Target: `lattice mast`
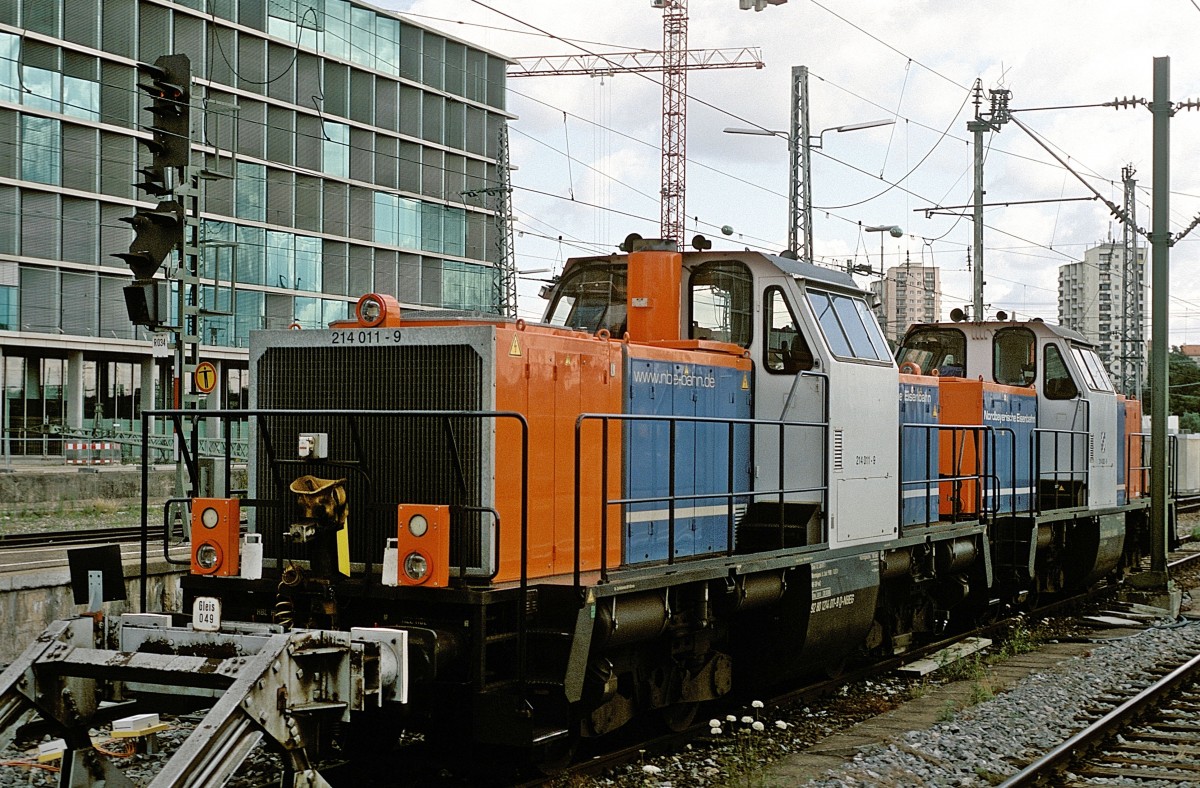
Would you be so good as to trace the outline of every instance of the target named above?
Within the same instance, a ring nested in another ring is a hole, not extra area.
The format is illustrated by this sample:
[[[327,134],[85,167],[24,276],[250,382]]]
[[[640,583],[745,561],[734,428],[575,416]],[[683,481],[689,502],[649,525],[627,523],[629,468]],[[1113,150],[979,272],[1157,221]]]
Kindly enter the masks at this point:
[[[1145,305],[1144,262],[1138,255],[1136,216],[1136,186],[1135,171],[1132,164],[1121,169],[1124,188],[1124,209],[1126,219],[1123,223],[1122,264],[1122,289],[1121,378],[1122,391],[1127,395],[1141,397],[1145,379],[1145,356],[1144,315]]]
[[[687,86],[687,0],[665,0],[663,13],[662,161],[661,165],[662,185],[660,231],[663,239],[673,239],[682,245],[685,231],[686,142]]]

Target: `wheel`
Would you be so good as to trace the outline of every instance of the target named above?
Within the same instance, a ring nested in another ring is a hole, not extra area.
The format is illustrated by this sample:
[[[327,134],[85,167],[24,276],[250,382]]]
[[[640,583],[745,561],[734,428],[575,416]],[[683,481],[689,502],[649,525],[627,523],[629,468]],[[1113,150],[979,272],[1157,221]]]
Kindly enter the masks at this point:
[[[681,732],[690,727],[694,721],[700,705],[697,701],[673,704],[660,709],[660,715],[665,726],[672,732]]]

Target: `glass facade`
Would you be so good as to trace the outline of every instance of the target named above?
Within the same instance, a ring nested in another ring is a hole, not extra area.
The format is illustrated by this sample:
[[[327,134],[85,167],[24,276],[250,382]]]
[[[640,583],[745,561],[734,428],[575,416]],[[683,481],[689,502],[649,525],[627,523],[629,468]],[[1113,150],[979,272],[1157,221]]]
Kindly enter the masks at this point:
[[[192,85],[192,165],[215,176],[201,180],[202,354],[220,363],[230,392],[220,392],[224,403],[246,404],[245,352],[252,329],[318,327],[348,316],[358,295],[375,290],[392,294],[404,305],[492,311],[496,222],[479,189],[495,183],[498,130],[506,120],[504,58],[351,0],[39,0],[0,4],[0,352],[3,364],[5,450],[15,454],[56,454],[63,436],[103,429],[131,430],[141,410],[170,388],[169,367],[151,359],[149,333],[130,324],[121,291],[131,275],[114,253],[127,252],[134,233],[125,219],[151,200],[134,187],[151,156],[141,143],[152,120],[132,61],[151,62],[163,54],[188,54],[193,75],[210,83]]]

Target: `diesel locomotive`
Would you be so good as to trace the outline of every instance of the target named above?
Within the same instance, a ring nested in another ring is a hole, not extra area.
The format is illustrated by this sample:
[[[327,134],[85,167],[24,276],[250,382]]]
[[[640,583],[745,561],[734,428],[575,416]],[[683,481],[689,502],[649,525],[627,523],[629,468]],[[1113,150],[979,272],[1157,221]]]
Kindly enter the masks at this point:
[[[354,317],[323,330],[262,331],[251,338],[249,428],[248,490],[222,489],[190,501],[192,557],[182,590],[193,621],[154,621],[160,634],[135,640],[162,650],[174,628],[260,643],[295,632],[356,653],[343,675],[361,676],[352,699],[327,690],[297,712],[292,684],[276,693],[273,713],[362,723],[360,742],[410,729],[440,741],[521,749],[546,760],[648,715],[674,728],[689,724],[702,703],[745,688],[835,668],[854,654],[898,654],[947,629],[1059,592],[1122,576],[1149,548],[1148,439],[1143,447],[1140,403],[1116,393],[1091,343],[1075,332],[1037,320],[914,325],[893,352],[863,293],[848,274],[792,258],[747,251],[678,251],[674,244],[631,237],[620,254],[571,259],[549,290],[545,317],[537,323],[485,314],[401,310],[393,297],[370,293],[359,300]],[[230,412],[203,415],[209,429]]]

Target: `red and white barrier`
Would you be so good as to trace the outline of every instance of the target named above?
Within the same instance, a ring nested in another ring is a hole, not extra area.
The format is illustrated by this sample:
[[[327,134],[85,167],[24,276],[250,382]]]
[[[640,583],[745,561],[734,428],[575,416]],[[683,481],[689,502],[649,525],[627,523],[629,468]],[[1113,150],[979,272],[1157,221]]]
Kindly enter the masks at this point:
[[[64,456],[66,464],[85,465],[106,465],[116,463],[119,456],[119,445],[113,442],[94,442],[64,441]]]

